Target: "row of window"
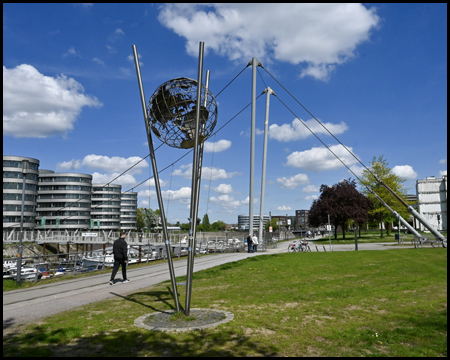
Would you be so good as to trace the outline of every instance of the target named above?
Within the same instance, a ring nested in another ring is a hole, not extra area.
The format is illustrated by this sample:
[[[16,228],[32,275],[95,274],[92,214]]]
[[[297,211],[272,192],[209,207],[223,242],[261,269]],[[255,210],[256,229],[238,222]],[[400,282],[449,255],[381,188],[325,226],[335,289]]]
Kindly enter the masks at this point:
[[[10,211],[21,212],[21,204],[3,204],[3,211]],[[35,212],[36,205],[24,205],[24,212]]]
[[[23,179],[23,174],[20,172],[3,171],[3,178],[10,178]],[[31,173],[27,173],[26,172],[25,177],[27,180],[38,181],[38,174]]]
[[[3,160],[3,167],[11,167],[22,168],[23,166],[23,162],[21,161],[7,160]],[[38,171],[39,165],[39,164],[28,162],[28,168],[32,170]]]
[[[91,178],[79,177],[70,177],[68,176],[64,177],[58,176],[54,176],[56,177],[39,177],[39,182],[80,182],[92,184],[92,180]]]
[[[93,193],[92,196],[92,198],[120,198],[120,196],[118,195],[114,196],[116,195],[108,194],[101,194]]]
[[[51,207],[55,208],[74,207],[86,208],[90,209],[91,207],[91,203],[89,202],[60,202],[56,203],[48,202],[50,203],[45,202],[43,203],[38,203],[37,208],[51,208]]]
[[[3,223],[20,223],[21,221],[21,217],[19,216],[3,215]],[[24,223],[35,223],[35,217],[33,216],[24,216]]]
[[[120,216],[118,215],[94,215],[93,214],[92,219],[119,219],[120,221]]]
[[[68,193],[66,194],[40,194],[38,195],[38,199],[81,199],[85,198],[86,200],[90,200],[90,194],[86,195],[73,193]]]
[[[40,185],[39,187],[39,191],[45,191],[64,190],[69,190],[84,191],[91,192],[91,187],[86,186],[70,185]]]
[[[93,192],[99,192],[103,191],[108,192],[121,192],[121,188],[109,187],[94,187],[93,190]]]
[[[92,206],[109,205],[121,206],[119,201],[93,201],[92,204]]]
[[[3,200],[10,200],[21,201],[22,199],[22,194],[16,193],[3,193]],[[37,195],[25,194],[25,199],[23,200],[27,201],[36,202],[37,198]]]
[[[92,212],[88,211],[42,211],[38,214],[41,216],[86,216],[90,216]]]
[[[96,208],[92,208],[92,212],[94,213],[95,212],[115,212],[119,213],[120,212],[120,208],[105,208],[100,207]]]
[[[3,182],[3,189],[7,189],[22,190],[23,188],[23,182],[11,183],[7,182]],[[25,190],[28,190],[36,192],[37,190],[37,185],[35,184],[26,183],[25,186]]]

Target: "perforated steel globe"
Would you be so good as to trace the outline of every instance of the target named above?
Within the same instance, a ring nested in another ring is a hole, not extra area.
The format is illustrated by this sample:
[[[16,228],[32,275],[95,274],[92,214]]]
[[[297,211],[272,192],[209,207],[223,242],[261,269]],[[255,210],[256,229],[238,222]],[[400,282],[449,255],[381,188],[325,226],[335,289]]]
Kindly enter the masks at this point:
[[[148,122],[154,134],[163,142],[172,147],[185,149],[194,147],[195,135],[196,111],[197,85],[198,81],[187,78],[177,78],[168,81],[159,86],[150,98],[148,105]],[[206,88],[202,85],[201,99],[200,120],[199,143],[207,139],[212,133],[217,121],[217,105],[214,97],[208,89],[206,107],[204,101]]]

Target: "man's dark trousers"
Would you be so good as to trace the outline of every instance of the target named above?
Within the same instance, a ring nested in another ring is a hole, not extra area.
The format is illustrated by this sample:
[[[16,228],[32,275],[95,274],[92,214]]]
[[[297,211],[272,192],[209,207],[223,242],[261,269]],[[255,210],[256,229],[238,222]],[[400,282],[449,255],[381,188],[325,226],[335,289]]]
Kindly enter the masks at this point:
[[[125,264],[124,260],[116,260],[115,258],[113,270],[111,276],[111,280],[115,280],[114,279],[118,271],[120,265],[122,268],[122,274],[123,280],[125,280],[127,279],[126,274],[126,262]]]

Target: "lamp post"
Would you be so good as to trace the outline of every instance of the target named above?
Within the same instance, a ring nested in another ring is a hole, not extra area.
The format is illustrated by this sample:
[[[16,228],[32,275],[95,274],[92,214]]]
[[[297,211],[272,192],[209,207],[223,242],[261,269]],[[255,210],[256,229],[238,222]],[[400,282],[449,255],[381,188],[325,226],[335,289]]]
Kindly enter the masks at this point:
[[[22,247],[23,235],[23,229],[24,211],[25,191],[26,175],[28,171],[28,164],[29,164],[28,160],[22,160],[22,176],[23,180],[22,187],[22,196],[21,209],[20,232],[19,241],[17,265],[17,277],[16,281],[19,286],[21,282],[21,275],[22,257],[22,253],[23,245]]]

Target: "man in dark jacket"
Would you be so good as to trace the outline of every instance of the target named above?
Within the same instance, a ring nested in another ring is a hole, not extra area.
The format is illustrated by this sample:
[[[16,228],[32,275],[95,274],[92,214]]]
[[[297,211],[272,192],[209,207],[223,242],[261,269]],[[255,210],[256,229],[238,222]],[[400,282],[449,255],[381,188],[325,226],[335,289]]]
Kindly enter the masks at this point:
[[[249,253],[253,252],[252,251],[252,243],[253,245],[252,238],[252,234],[249,234],[247,238],[248,252]]]
[[[126,233],[122,231],[119,239],[115,240],[113,245],[114,265],[113,270],[111,276],[110,285],[114,285],[114,279],[120,265],[122,267],[123,283],[129,282],[126,276],[126,264],[128,260],[127,251],[127,242],[125,241]]]

